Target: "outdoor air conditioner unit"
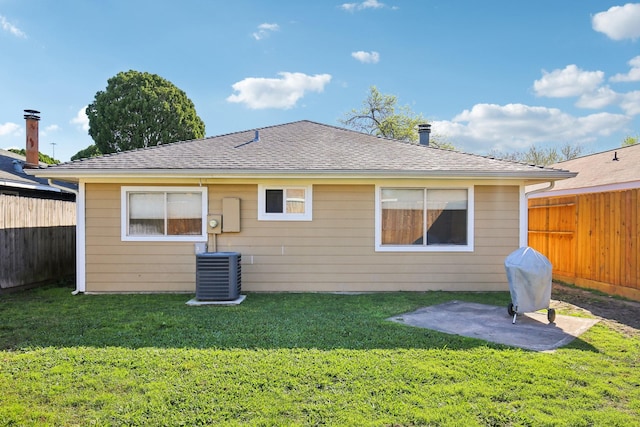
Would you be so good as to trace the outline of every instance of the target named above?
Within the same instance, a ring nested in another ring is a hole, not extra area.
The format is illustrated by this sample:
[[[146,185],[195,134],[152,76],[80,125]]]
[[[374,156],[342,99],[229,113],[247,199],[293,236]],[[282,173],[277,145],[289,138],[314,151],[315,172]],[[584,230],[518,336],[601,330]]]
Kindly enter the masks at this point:
[[[241,287],[241,254],[234,252],[210,252],[208,253],[201,253],[196,255],[196,299],[204,301],[228,301],[235,300],[240,297]]]

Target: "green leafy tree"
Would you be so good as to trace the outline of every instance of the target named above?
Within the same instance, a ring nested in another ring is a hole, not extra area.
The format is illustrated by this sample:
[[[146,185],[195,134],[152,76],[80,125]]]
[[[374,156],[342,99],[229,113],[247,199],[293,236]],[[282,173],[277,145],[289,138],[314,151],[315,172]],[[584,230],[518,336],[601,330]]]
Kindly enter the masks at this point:
[[[158,75],[131,70],[126,72],[121,72],[109,79],[106,90],[97,92],[93,103],[87,106],[86,113],[89,120],[89,133],[99,151],[104,154],[204,137],[205,131],[204,123],[197,114],[193,103],[182,90]]]
[[[42,162],[48,164],[58,164],[61,162],[60,161],[40,152],[39,153],[39,162]],[[26,156],[26,150],[24,149],[20,149],[10,148],[12,149],[7,150],[22,156]]]
[[[488,156],[519,162],[530,164],[545,166],[564,161],[570,160],[581,156],[583,151],[581,146],[571,144],[567,143],[558,149],[557,147],[539,148],[532,146],[526,152],[506,152],[506,153],[494,151],[490,152]]]
[[[98,148],[94,143],[93,145],[91,145],[85,149],[81,150],[75,154],[71,157],[71,160],[77,160],[85,158],[96,157],[102,155],[102,154]]]
[[[628,136],[626,137],[625,137],[621,145],[623,147],[629,146],[633,145],[638,144],[639,140],[639,136],[631,137],[633,136]]]
[[[420,114],[414,113],[409,106],[399,106],[397,97],[393,95],[383,94],[374,86],[370,86],[369,92],[360,109],[354,109],[347,113],[344,118],[339,120],[342,125],[358,131],[388,138],[415,142],[419,141],[418,125],[427,123],[426,119]],[[437,147],[453,149],[453,145],[433,135],[429,144]]]

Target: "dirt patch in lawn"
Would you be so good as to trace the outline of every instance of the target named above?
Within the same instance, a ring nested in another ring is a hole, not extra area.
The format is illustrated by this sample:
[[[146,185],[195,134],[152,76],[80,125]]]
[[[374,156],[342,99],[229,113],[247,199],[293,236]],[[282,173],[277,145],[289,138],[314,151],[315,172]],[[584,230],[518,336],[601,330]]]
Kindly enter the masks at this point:
[[[592,315],[615,330],[627,336],[640,336],[640,303],[632,301],[624,300],[599,294],[586,290],[554,283],[552,290],[552,296],[551,307],[569,314],[579,314]]]

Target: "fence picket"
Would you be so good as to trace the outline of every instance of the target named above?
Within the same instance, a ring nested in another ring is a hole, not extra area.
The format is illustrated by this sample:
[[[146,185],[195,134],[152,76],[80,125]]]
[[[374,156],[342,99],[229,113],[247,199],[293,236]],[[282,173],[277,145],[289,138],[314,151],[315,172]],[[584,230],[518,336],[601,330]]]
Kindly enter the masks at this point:
[[[25,197],[0,194],[0,292],[4,289],[43,282],[59,280],[74,273],[75,269],[75,240],[76,202]]]
[[[633,189],[614,192],[580,194],[571,196],[539,198],[529,199],[529,245],[547,256],[553,264],[554,276],[577,285],[586,285],[611,293],[637,298],[640,294],[640,256],[638,248],[640,237],[640,212],[638,196],[640,189]]]

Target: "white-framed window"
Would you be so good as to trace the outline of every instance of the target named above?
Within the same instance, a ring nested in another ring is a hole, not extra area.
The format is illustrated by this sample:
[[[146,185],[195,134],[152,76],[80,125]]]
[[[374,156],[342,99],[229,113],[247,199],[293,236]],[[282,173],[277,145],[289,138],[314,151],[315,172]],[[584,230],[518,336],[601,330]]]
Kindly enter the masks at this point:
[[[258,220],[293,221],[308,221],[312,220],[312,185],[299,186],[258,185]]]
[[[474,196],[473,187],[440,187],[434,188],[420,187],[376,186],[376,228],[375,233],[376,251],[403,252],[466,252],[473,251],[474,221]]]
[[[207,211],[207,189],[202,187],[163,187],[141,186],[123,186],[121,190],[121,237],[123,241],[207,241],[206,219]]]

